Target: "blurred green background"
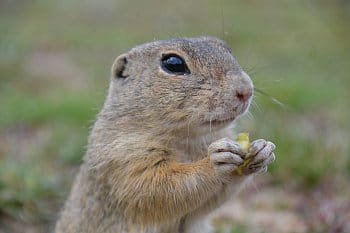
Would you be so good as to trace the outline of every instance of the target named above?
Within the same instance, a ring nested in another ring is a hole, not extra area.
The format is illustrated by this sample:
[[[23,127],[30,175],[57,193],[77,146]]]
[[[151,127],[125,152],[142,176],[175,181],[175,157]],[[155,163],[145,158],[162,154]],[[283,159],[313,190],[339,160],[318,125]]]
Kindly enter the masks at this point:
[[[50,231],[69,191],[74,175],[84,153],[89,129],[103,103],[108,87],[110,67],[115,57],[136,45],[144,42],[172,37],[208,35],[220,37],[230,44],[238,60],[252,78],[258,88],[268,95],[257,93],[249,115],[240,121],[238,129],[250,132],[252,139],[265,138],[275,142],[277,159],[266,174],[257,179],[253,188],[249,188],[235,201],[251,212],[219,211],[216,220],[217,232],[350,232],[350,180],[349,122],[350,113],[350,1],[346,0],[223,0],[219,1],[199,0],[154,0],[146,1],[94,0],[76,1],[32,0],[28,1],[10,0],[0,0],[0,233],[17,232],[29,232],[38,233]],[[233,210],[239,210],[240,206],[233,206]]]

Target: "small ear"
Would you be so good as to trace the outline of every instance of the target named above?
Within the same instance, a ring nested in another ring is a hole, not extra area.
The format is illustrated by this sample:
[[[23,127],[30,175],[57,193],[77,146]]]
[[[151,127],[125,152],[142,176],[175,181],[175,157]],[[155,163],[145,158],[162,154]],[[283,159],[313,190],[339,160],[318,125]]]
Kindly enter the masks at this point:
[[[113,64],[111,69],[111,73],[112,77],[116,78],[120,78],[124,79],[128,77],[127,73],[126,75],[125,72],[126,66],[128,62],[127,55],[128,54],[123,54],[119,56],[118,56],[115,60]]]

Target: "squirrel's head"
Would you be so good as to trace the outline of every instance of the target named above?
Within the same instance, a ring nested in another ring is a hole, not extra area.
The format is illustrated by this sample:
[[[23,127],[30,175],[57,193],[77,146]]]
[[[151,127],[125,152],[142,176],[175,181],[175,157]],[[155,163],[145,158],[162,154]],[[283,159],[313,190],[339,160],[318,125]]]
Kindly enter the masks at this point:
[[[203,133],[222,128],[242,114],[248,109],[253,94],[253,85],[251,79],[242,69],[234,57],[226,43],[219,39],[211,37],[199,37],[197,38],[181,38],[152,42],[135,47],[130,51],[117,57],[112,67],[112,76],[109,94],[105,106],[106,112],[113,113],[120,119],[140,128],[153,128],[157,127],[161,130],[176,132],[187,132],[191,127],[191,132]]]

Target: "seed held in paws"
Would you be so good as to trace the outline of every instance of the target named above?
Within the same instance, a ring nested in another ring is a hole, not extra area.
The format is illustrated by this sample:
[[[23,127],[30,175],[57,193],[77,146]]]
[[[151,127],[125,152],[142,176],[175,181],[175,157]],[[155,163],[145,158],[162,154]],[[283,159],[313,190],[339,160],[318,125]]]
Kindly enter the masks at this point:
[[[243,158],[244,159],[247,154],[248,151],[250,146],[249,138],[249,134],[247,133],[239,133],[237,136],[236,140],[237,142],[241,147],[244,152],[246,152],[246,153]],[[244,161],[243,164],[238,167],[233,173],[233,175],[242,175],[243,173],[243,169],[246,168],[253,159],[253,157],[251,157]]]

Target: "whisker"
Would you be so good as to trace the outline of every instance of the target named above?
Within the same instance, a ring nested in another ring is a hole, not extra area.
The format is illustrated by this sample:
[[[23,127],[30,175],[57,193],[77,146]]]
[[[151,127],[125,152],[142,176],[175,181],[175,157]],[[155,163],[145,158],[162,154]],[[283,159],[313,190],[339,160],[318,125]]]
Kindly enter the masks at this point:
[[[255,120],[255,119],[253,115],[250,111],[247,111],[246,113],[248,118],[251,120]]]
[[[210,136],[210,137],[212,141],[212,116],[210,116],[209,128]]]
[[[274,82],[281,82],[283,80],[281,79],[277,79],[273,80],[270,81]]]
[[[251,75],[255,74],[268,67],[270,66],[266,64],[265,65],[261,65],[255,64],[257,65],[253,65],[252,67],[245,69],[247,74]]]
[[[266,97],[267,97],[273,102],[277,104],[281,107],[286,109],[290,109],[291,108],[287,105],[283,103],[274,97],[262,90],[258,88],[254,87],[254,91]]]
[[[222,28],[222,39],[225,40],[225,24],[224,11],[223,4],[223,0],[220,1],[221,11],[221,20],[222,26],[221,24]]]
[[[193,115],[192,115],[189,120],[187,126],[187,135],[186,144],[186,148],[189,148],[189,143],[190,129],[190,125]]]
[[[191,114],[191,116],[188,122],[187,133],[187,148],[189,148],[189,144],[190,130],[190,125],[193,120],[194,116],[194,114]]]
[[[259,111],[257,112],[262,113],[263,112],[257,102],[253,99],[252,103],[253,107],[254,107]]]

